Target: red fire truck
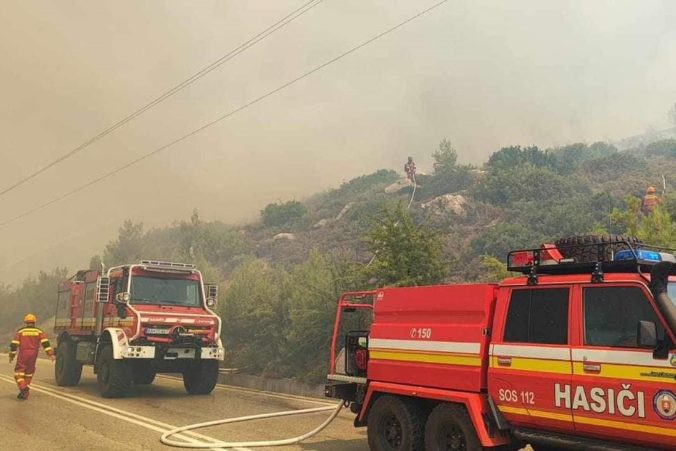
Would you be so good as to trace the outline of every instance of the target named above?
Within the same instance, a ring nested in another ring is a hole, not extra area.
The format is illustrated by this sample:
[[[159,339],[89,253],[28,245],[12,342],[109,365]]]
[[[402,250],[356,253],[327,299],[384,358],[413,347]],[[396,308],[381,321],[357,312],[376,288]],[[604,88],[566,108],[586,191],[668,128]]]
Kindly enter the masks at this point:
[[[676,303],[676,265],[672,254],[616,241],[612,246],[589,244],[594,248],[555,247],[551,245],[509,253],[508,269],[524,274],[495,284],[450,285],[384,289],[344,294],[338,303],[326,396],[345,400],[356,415],[355,426],[367,426],[368,444],[373,451],[517,449],[525,443],[568,449],[676,449]],[[344,324],[353,322],[355,310],[365,312],[373,320],[367,330],[352,330]],[[586,261],[578,256],[594,254],[597,261]]]
[[[218,286],[204,285],[200,271],[190,264],[143,260],[139,263],[110,268],[105,275],[96,270],[82,270],[59,285],[54,331],[57,337],[55,376],[59,386],[74,386],[80,382],[83,364],[93,365],[101,395],[105,397],[122,397],[132,384],[151,384],[158,372],[182,373],[185,388],[189,394],[209,394],[217,382],[219,363],[224,357],[224,351],[220,338],[221,320],[212,310],[216,303]]]

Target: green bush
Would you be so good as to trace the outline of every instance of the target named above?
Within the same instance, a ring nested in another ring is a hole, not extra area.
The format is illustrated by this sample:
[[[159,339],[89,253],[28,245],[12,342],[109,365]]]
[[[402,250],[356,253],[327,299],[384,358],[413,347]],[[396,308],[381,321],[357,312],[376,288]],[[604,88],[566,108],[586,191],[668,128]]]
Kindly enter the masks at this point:
[[[384,194],[384,188],[398,180],[400,177],[398,173],[392,170],[386,170],[382,169],[370,174],[358,177],[344,183],[338,188],[311,197],[306,203],[312,211],[313,220],[316,221],[323,218],[334,218],[349,202],[361,203],[369,200],[374,196],[380,195]]]
[[[646,155],[657,156],[666,156],[671,158],[676,157],[676,139],[665,139],[648,144],[645,148]]]
[[[294,200],[283,203],[274,203],[268,204],[261,212],[261,216],[265,226],[272,227],[296,229],[307,225],[308,217],[308,210],[301,202]]]
[[[416,193],[416,199],[431,199],[438,196],[449,193],[453,193],[467,189],[474,183],[475,178],[470,171],[470,167],[466,166],[457,166],[451,170],[440,173],[436,173],[428,176],[422,175],[416,177],[416,182],[420,185]]]
[[[472,190],[475,197],[479,199],[498,206],[507,207],[518,201],[536,201],[540,202],[552,199],[564,199],[572,196],[581,191],[589,191],[586,187],[579,186],[571,179],[557,174],[550,169],[528,164],[489,172]]]
[[[594,211],[591,207],[591,196],[577,195],[558,199],[554,198],[540,202],[532,201],[513,204],[512,211],[508,216],[507,221],[520,223],[528,229],[533,235],[544,241],[549,241],[566,236],[589,233],[607,218],[607,211]]]
[[[554,168],[556,165],[556,159],[551,153],[541,150],[536,146],[532,146],[524,148],[520,146],[505,147],[496,152],[491,155],[485,166],[490,170],[500,170],[511,169],[517,166],[526,165],[531,165],[537,167],[545,167]]]
[[[500,223],[489,229],[476,238],[471,243],[471,249],[478,255],[489,255],[504,261],[509,251],[520,248],[534,248],[539,246],[543,237],[521,224],[513,223]]]

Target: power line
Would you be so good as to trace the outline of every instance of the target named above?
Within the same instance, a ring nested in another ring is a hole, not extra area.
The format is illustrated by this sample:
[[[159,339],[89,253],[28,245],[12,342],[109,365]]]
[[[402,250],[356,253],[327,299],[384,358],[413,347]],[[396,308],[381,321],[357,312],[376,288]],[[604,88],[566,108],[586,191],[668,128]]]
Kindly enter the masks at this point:
[[[295,78],[233,110],[232,110],[192,131],[125,164],[97,178],[62,195],[14,217],[0,223],[0,227],[5,226],[11,223],[67,198],[108,178],[195,135],[225,119],[255,104],[304,79],[318,71],[332,64],[398,29],[403,26],[435,9],[449,0],[442,0],[414,15],[343,53],[323,63]]]
[[[96,142],[175,94],[243,52],[290,23],[324,1],[322,0],[310,0],[286,16],[210,64],[158,97],[112,125],[63,155],[6,188],[0,191],[0,197],[10,192],[44,172],[85,149]]]

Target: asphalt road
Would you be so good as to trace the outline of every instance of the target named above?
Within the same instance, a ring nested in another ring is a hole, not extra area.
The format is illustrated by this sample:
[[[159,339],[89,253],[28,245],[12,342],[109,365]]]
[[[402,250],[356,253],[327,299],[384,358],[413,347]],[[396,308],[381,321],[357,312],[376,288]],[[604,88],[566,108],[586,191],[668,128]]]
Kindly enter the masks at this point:
[[[159,443],[160,435],[171,428],[199,422],[271,412],[326,406],[332,404],[321,400],[258,392],[226,386],[218,386],[210,396],[187,396],[180,378],[158,377],[152,385],[134,387],[128,397],[121,399],[103,399],[97,394],[96,379],[90,368],[85,367],[80,384],[76,387],[58,387],[54,380],[54,364],[47,360],[39,359],[30,397],[26,402],[16,399],[17,389],[13,379],[13,366],[8,363],[6,354],[0,354],[0,449],[49,450],[81,450],[85,449],[108,450],[158,450],[175,449]],[[194,443],[207,443],[212,439],[231,441],[244,441],[286,438],[302,434],[318,426],[331,412],[324,412],[306,415],[278,418],[207,428],[181,436],[184,441]],[[365,429],[355,429],[352,424],[354,415],[344,411],[320,434],[301,444],[282,447],[256,449],[338,451],[368,451]]]

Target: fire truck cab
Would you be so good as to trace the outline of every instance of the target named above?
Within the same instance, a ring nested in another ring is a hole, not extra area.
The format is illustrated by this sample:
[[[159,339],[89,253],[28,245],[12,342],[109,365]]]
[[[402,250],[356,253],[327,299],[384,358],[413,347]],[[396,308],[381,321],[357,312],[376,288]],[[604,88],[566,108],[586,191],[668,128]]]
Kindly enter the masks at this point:
[[[139,263],[110,268],[105,275],[96,270],[82,270],[59,285],[54,330],[57,337],[55,376],[59,386],[74,386],[80,382],[83,364],[93,365],[101,395],[105,397],[122,397],[132,384],[142,385],[152,383],[157,373],[182,373],[185,388],[189,394],[208,394],[214,389],[218,375],[219,363],[224,357],[224,351],[220,337],[222,320],[212,310],[216,305],[218,286],[204,284],[200,272],[191,264],[144,260]]]
[[[518,449],[526,443],[547,445],[565,449],[676,449],[676,303],[676,267],[672,254],[635,248],[627,242],[625,248],[593,263],[565,257],[552,246],[509,253],[508,268],[524,274],[495,284],[451,285],[381,289],[374,291],[344,294],[339,301],[326,394],[349,403],[356,416],[354,426],[367,426],[369,446],[373,451]],[[373,316],[369,330],[346,330],[344,312],[365,311]]]

